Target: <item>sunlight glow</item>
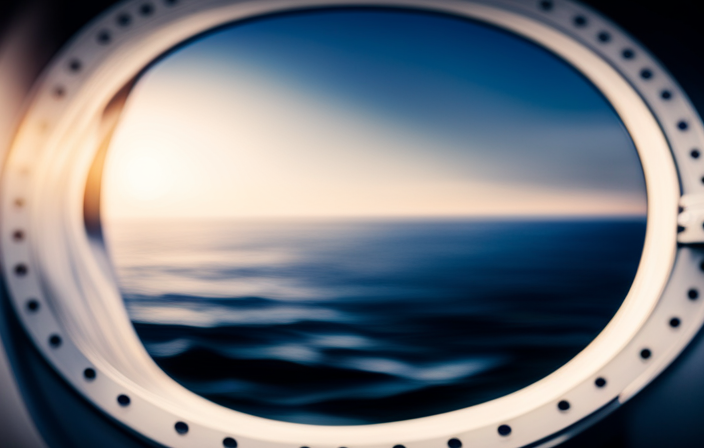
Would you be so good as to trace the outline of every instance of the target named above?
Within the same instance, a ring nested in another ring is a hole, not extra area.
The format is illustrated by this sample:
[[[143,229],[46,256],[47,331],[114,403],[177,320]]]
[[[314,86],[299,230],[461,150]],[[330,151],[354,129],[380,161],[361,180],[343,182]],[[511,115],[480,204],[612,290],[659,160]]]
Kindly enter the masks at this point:
[[[374,56],[362,57],[353,52],[345,57],[365,66],[363,76],[326,72],[330,67],[287,58],[301,45],[304,56],[329,51],[281,40],[272,51],[280,56],[264,62],[262,54],[252,54],[246,28],[235,28],[181,49],[147,71],[131,93],[107,154],[102,189],[102,215],[109,219],[151,219],[273,217],[369,217],[642,215],[646,210],[642,173],[631,141],[605,104],[593,111],[599,96],[578,82],[571,110],[562,111],[564,93],[551,86],[537,86],[556,103],[553,110],[530,84],[522,87],[521,80],[484,79],[497,63],[473,46],[461,44],[461,52],[471,52],[484,67],[480,71],[449,72],[399,59],[391,73],[408,85],[378,84],[389,77]],[[296,75],[312,81],[323,72],[328,83],[350,76],[334,88],[296,81]],[[574,73],[554,74],[555,67],[543,69],[555,79],[573,79]],[[264,33],[255,42],[270,42],[274,36]],[[512,96],[505,89],[519,89]]]
[[[512,183],[506,176],[490,179],[485,173],[496,170],[480,157],[474,159],[467,143],[444,141],[371,117],[311,99],[242,69],[239,78],[215,83],[173,78],[169,82],[151,83],[149,78],[133,93],[109,151],[104,175],[103,212],[108,218],[182,218],[368,216],[414,216],[642,214],[646,208],[642,197],[627,191],[596,191]],[[578,135],[592,130],[588,125],[586,130],[571,129],[567,131]],[[174,104],[174,92],[178,92],[179,105]],[[442,158],[436,154],[442,148]]]

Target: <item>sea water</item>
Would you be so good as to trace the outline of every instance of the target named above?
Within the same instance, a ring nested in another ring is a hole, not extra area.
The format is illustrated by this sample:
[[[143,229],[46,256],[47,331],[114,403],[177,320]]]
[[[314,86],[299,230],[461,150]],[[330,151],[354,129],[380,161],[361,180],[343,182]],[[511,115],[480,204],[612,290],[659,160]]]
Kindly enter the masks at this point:
[[[609,322],[627,295],[640,261],[645,232],[645,218],[535,219],[452,219],[253,220],[110,223],[107,227],[108,244],[129,314],[147,351],[166,373],[189,389],[217,403],[245,413],[284,421],[328,425],[353,425],[403,420],[456,410],[512,393],[555,371],[586,347]]]

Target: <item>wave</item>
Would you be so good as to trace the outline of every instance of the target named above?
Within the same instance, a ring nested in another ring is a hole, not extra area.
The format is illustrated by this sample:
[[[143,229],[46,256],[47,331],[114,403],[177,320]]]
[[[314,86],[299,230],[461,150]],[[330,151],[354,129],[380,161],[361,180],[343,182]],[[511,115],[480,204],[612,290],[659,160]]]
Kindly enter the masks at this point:
[[[357,424],[401,420],[462,408],[518,390],[559,368],[589,344],[611,319],[629,290],[640,260],[645,230],[644,220],[585,221],[356,223],[325,226],[323,238],[318,227],[272,225],[263,233],[255,227],[234,223],[209,224],[202,228],[185,227],[189,232],[209,235],[201,240],[186,238],[178,227],[134,234],[114,256],[122,291],[129,314],[146,349],[165,372],[191,390],[221,404],[246,413],[295,422],[321,424]],[[160,249],[135,256],[141,238]],[[185,262],[191,254],[193,266]]]

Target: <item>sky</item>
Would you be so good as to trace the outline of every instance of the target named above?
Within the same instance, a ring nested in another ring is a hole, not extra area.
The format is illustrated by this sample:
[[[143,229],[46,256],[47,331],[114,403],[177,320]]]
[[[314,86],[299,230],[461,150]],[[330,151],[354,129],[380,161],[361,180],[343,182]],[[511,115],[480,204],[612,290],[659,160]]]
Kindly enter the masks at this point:
[[[646,207],[645,185],[637,151],[618,117],[596,88],[562,60],[529,41],[490,26],[450,16],[406,10],[348,8],[285,14],[234,24],[191,41],[152,64],[131,93],[107,155],[103,181],[101,211],[104,219],[315,217],[596,216],[645,215]]]

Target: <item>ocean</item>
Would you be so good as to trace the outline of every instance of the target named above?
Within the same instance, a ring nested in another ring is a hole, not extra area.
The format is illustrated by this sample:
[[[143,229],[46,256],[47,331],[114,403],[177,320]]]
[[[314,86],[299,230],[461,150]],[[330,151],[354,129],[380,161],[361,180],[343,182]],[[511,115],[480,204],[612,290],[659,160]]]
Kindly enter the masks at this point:
[[[411,419],[464,408],[514,392],[555,371],[587,346],[612,318],[628,292],[640,261],[645,233],[645,218],[537,219],[456,219],[320,220],[257,220],[154,222],[110,222],[106,227],[107,241],[125,303],[136,330],[150,355],[167,374],[190,390],[217,403],[245,413],[282,421],[324,425],[359,425]]]

